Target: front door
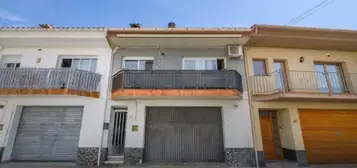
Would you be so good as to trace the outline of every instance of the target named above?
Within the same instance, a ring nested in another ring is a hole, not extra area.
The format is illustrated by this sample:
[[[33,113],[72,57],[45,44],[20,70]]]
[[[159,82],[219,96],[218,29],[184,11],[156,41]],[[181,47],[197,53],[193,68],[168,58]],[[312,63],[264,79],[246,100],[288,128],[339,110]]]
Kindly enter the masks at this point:
[[[127,110],[126,108],[113,108],[110,120],[109,135],[108,155],[111,156],[116,156],[123,155],[125,143],[125,134]]]
[[[276,112],[260,112],[260,120],[261,130],[263,145],[264,154],[266,159],[269,160],[278,160],[283,159],[280,137],[278,128],[277,123]]]

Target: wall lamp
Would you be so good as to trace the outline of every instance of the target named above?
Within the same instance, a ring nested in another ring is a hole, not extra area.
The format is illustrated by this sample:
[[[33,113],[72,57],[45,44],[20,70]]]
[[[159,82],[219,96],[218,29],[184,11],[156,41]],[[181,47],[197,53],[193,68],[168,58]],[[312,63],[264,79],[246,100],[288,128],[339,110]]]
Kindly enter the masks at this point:
[[[304,62],[304,57],[300,57],[299,62],[302,63]]]

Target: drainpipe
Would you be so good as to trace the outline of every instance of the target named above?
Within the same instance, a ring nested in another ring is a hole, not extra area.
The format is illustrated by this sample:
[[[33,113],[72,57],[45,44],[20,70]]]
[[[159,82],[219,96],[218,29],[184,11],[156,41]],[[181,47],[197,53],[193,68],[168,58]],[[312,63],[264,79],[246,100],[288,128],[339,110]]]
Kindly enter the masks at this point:
[[[259,168],[259,162],[258,155],[257,151],[255,147],[256,146],[255,141],[255,130],[254,119],[252,114],[253,112],[253,108],[252,97],[250,84],[249,75],[249,67],[247,61],[247,51],[246,53],[247,48],[245,47],[243,47],[243,57],[245,69],[246,81],[247,85],[248,97],[248,101],[250,108],[250,114],[251,126],[251,130],[253,141],[253,146],[255,154],[256,166],[258,168]]]
[[[7,124],[7,129],[1,131],[5,132],[4,136],[3,137],[3,142],[2,147],[5,148],[5,144],[6,146],[8,142],[8,138],[10,134],[10,130],[12,125],[12,122],[16,112],[16,106],[13,105],[13,107],[14,107],[10,113],[10,119]],[[4,99],[1,99],[0,101],[2,101],[4,102],[3,106],[4,106],[3,110],[3,114],[1,119],[0,121],[2,124],[2,130],[5,124],[4,122],[5,114],[7,113],[8,107],[8,100]],[[4,155],[5,150],[3,151],[2,152],[2,156],[0,158],[0,163],[4,162],[3,161]],[[2,45],[0,45],[0,54],[2,50],[4,50],[5,47]]]
[[[112,69],[113,66],[115,53],[118,51],[119,47],[120,46],[115,46],[112,51],[111,55],[111,59],[109,70],[109,74],[107,88],[107,92],[105,100],[104,116],[103,117],[102,123],[104,124],[105,122],[105,118],[108,105],[108,102],[110,98],[111,93],[110,93],[112,85],[111,83]],[[102,153],[102,148],[104,132],[103,126],[102,129],[100,145],[98,153],[97,164],[97,166],[100,166],[101,157]]]

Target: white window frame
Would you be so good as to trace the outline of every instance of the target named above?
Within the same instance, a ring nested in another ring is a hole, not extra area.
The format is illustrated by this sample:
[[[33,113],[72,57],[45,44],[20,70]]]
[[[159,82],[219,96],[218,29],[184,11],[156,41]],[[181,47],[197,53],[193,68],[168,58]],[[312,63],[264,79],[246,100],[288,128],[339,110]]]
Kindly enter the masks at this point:
[[[127,68],[125,66],[125,61],[129,60],[130,61],[137,61],[137,67],[139,67],[139,62],[141,61],[152,60],[154,63],[154,57],[144,57],[140,56],[142,57],[138,56],[124,56],[122,59],[122,69],[123,69]]]
[[[20,68],[21,66],[21,57],[23,56],[19,55],[2,55],[1,57],[1,61],[2,65],[1,66],[2,68],[6,68],[6,64],[13,63],[15,64],[15,67],[13,68],[16,68],[16,64],[20,64]],[[17,68],[19,68],[18,66]]]
[[[182,62],[182,70],[185,70],[184,65],[185,60],[212,60],[223,59],[224,63],[224,65],[223,69],[226,69],[227,65],[227,61],[225,57],[183,57]]]
[[[98,68],[98,57],[93,55],[94,56],[90,55],[89,56],[83,55],[60,55],[58,56],[58,60],[57,67],[60,68],[61,68],[63,59],[96,59],[97,61],[96,69],[95,72],[97,72]],[[90,64],[89,68],[91,66]]]

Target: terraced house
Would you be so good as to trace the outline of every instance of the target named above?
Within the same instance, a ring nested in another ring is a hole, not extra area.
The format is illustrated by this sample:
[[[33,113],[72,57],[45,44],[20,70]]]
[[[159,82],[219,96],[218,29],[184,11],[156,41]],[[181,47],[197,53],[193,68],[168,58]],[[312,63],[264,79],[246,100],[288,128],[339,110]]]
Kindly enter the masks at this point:
[[[1,52],[0,92],[1,96],[1,131],[2,161],[75,161],[79,164],[91,165],[124,163],[137,164],[148,162],[204,162],[209,161],[226,162],[231,165],[251,166],[255,164],[249,105],[246,84],[244,63],[242,59],[242,46],[249,38],[250,29],[170,28],[155,29],[141,28],[110,29],[96,28],[56,28],[46,24],[39,28],[1,28],[0,38]]]
[[[40,27],[0,28],[0,147],[1,161],[73,161],[80,165],[125,164],[190,162],[224,162],[231,166],[263,166],[271,160],[290,160],[303,167],[309,164],[356,163],[357,102],[357,31],[261,25],[255,25],[250,28],[176,28],[171,22],[168,28],[85,28],[54,27],[45,24]]]
[[[76,161],[80,164],[89,164],[97,161],[97,157],[91,154],[97,154],[100,146],[104,114],[108,92],[109,69],[112,51],[106,39],[106,28],[68,28],[52,27],[46,24],[42,27],[6,28],[0,28],[0,53],[1,57],[0,82],[1,132],[0,130],[1,161]]]
[[[240,166],[250,166],[255,164],[253,142],[252,136],[244,66],[241,47],[248,39],[250,29],[186,28],[123,28],[123,29],[108,29],[108,40],[112,47],[116,48],[113,58],[112,74],[113,74],[111,99],[109,104],[111,112],[107,111],[105,122],[109,124],[108,135],[108,140],[103,143],[108,150],[108,160],[114,161],[117,156],[124,156],[124,162],[130,163],[155,162],[225,162],[231,165]]]
[[[246,44],[245,51],[247,70],[249,77],[248,83],[252,103],[251,107],[255,144],[260,165],[264,165],[265,161],[285,159],[298,162],[299,165],[316,164],[356,163],[357,153],[357,143],[355,138],[357,131],[357,70],[356,66],[357,44],[357,31],[277,26],[255,25],[250,39]]]

